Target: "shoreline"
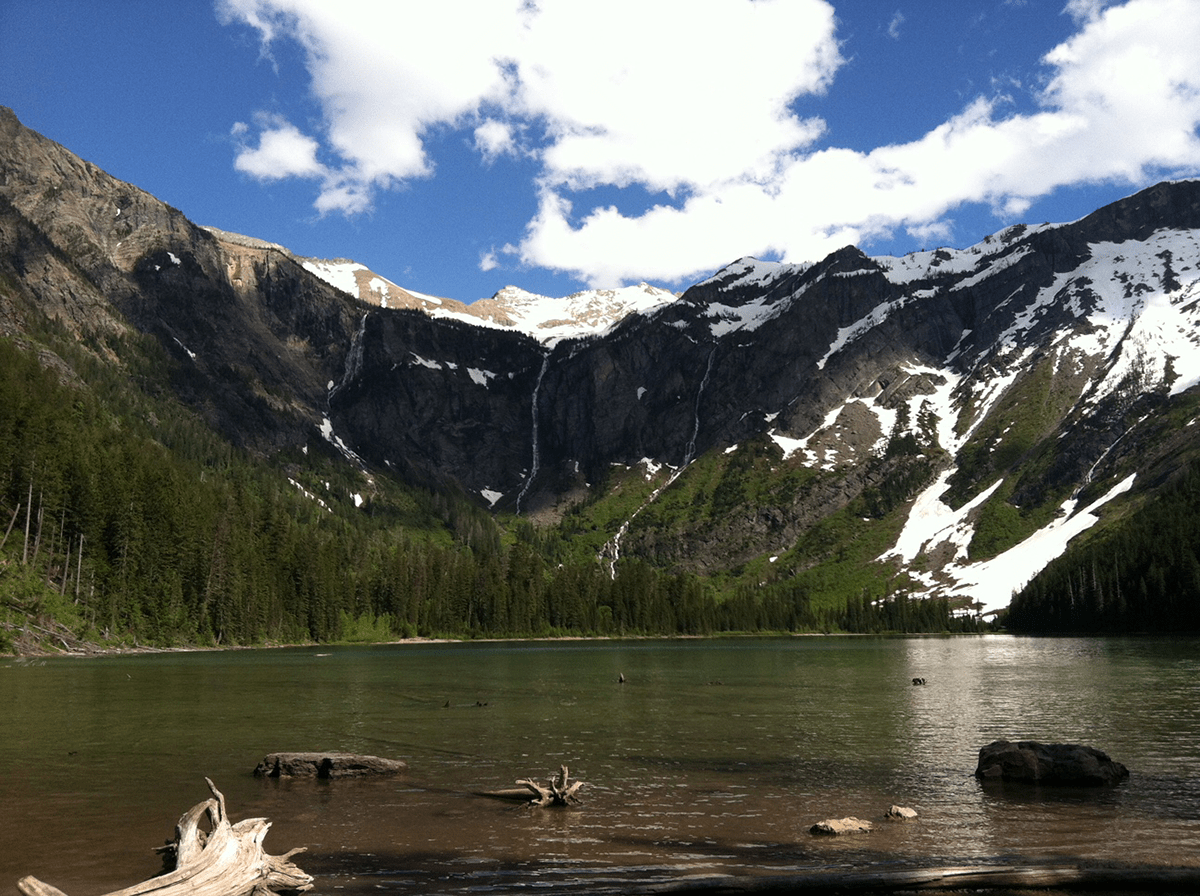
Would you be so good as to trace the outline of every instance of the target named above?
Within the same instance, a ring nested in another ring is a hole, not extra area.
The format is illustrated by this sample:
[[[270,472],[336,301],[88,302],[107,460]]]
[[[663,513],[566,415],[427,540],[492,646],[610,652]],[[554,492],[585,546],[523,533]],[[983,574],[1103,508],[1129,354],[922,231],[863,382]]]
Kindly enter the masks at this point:
[[[43,642],[19,637],[15,639],[13,653],[0,656],[15,659],[44,659],[58,657],[89,658],[155,654],[311,648],[393,646],[437,644],[461,644],[650,641],[710,641],[756,639],[792,639],[837,637],[852,638],[924,637],[978,637],[1009,632],[960,633],[944,632],[892,632],[870,633],[846,632],[721,632],[707,635],[564,635],[496,637],[433,637],[419,636],[381,641],[288,642],[284,643],[270,642],[246,645],[197,645],[162,647],[150,645],[110,646],[76,640],[72,636],[52,635],[59,640],[69,636],[79,646],[52,647]]]

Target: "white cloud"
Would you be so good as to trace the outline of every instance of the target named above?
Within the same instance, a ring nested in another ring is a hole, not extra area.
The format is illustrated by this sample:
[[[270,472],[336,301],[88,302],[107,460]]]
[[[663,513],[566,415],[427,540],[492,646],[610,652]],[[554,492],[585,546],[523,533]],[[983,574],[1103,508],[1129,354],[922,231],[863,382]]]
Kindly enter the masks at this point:
[[[966,202],[988,202],[1001,217],[1019,215],[1037,198],[1061,186],[1103,180],[1134,183],[1151,174],[1200,170],[1200,53],[1200,5],[1192,0],[1070,0],[1064,7],[1077,33],[1047,53],[1035,110],[1019,113],[1003,96],[978,97],[917,140],[857,151],[828,144],[824,121],[794,112],[797,98],[816,109],[842,63],[833,6],[823,0],[764,0],[708,4],[700,15],[697,0],[636,0],[377,4],[366,0],[221,0],[220,15],[256,28],[265,42],[295,40],[304,50],[315,96],[324,113],[324,134],[309,137],[284,121],[258,122],[258,147],[243,145],[235,164],[258,177],[319,177],[318,210],[354,212],[369,209],[373,196],[410,178],[435,176],[426,141],[438,128],[466,129],[485,162],[507,155],[533,157],[539,165],[538,208],[518,246],[503,250],[526,264],[570,272],[598,286],[636,279],[681,280],[745,254],[801,260],[899,230],[934,238],[951,234],[951,212]],[[639,187],[670,200],[632,214],[613,207],[573,209],[577,190],[598,186]],[[481,255],[480,266],[499,264],[495,251]]]
[[[486,160],[490,162],[503,155],[515,154],[517,149],[515,136],[513,128],[510,124],[492,119],[488,119],[475,128],[474,134],[475,140],[475,147]]]
[[[545,201],[522,247],[526,263],[562,267],[596,283],[650,276],[692,276],[742,254],[777,253],[786,260],[812,260],[841,245],[891,233],[897,226],[928,237],[949,236],[948,212],[967,202],[987,202],[1004,217],[1025,212],[1031,200],[1064,185],[1105,180],[1134,183],[1151,171],[1190,172],[1200,168],[1200,145],[1194,132],[1200,121],[1200,58],[1192,49],[1200,39],[1200,5],[1186,0],[1137,0],[1096,12],[1073,37],[1045,55],[1050,77],[1034,113],[1001,115],[1005,99],[977,98],[959,113],[918,140],[862,152],[835,148],[793,154],[768,186],[733,181],[698,188],[679,209],[659,207],[632,218],[601,208],[570,228],[562,206]]]
[[[259,117],[260,130],[258,147],[250,147],[241,142],[250,129],[245,123],[237,122],[230,131],[240,145],[235,160],[235,168],[260,180],[277,180],[290,177],[317,177],[325,175],[325,168],[317,161],[318,142],[303,134],[293,125],[278,117]]]
[[[893,39],[899,39],[901,35],[901,27],[905,21],[905,17],[901,11],[897,10],[888,24],[887,31],[888,36]]]
[[[1106,6],[1110,5],[1113,0],[1068,0],[1063,12],[1080,22],[1087,22],[1095,20]]]

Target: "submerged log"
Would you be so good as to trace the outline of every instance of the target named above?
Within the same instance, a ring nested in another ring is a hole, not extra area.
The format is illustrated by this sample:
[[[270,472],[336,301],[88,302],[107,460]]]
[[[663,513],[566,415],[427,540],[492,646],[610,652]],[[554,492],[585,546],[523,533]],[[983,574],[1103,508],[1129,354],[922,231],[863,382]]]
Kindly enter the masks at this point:
[[[553,777],[545,786],[528,779],[520,779],[515,782],[520,785],[524,785],[534,797],[531,801],[532,805],[545,806],[555,805],[564,806],[579,801],[575,794],[585,783],[581,781],[569,782],[569,774],[567,765],[562,765],[558,774]]]
[[[402,774],[407,771],[407,764],[401,760],[395,760],[368,755],[336,752],[281,752],[268,754],[254,769],[254,776],[283,778],[298,777],[313,777],[323,779]]]
[[[270,893],[297,894],[312,889],[313,879],[289,860],[304,849],[296,848],[281,856],[268,855],[261,844],[271,824],[264,818],[250,818],[231,825],[227,817],[224,796],[209,779],[205,778],[213,797],[195,806],[181,817],[176,827],[174,841],[162,849],[165,864],[170,870],[139,884],[111,893],[106,896],[263,896]],[[18,881],[18,889],[26,896],[66,896],[60,890],[30,875]],[[209,829],[201,828],[201,822],[207,818]]]

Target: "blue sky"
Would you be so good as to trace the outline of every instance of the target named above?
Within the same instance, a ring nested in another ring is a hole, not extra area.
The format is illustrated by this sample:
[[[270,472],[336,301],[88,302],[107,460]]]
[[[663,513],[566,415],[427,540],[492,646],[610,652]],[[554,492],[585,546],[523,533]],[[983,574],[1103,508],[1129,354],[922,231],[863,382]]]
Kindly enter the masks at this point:
[[[814,260],[850,242],[875,255],[971,244],[1011,223],[1068,221],[1157,180],[1200,173],[1200,4],[1192,0],[854,0],[569,0],[383,3],[351,0],[0,0],[0,99],[27,125],[202,222],[280,243],[305,256],[353,258],[405,287],[472,302],[511,283],[549,296],[643,280],[678,290],[742,255],[793,261]]]

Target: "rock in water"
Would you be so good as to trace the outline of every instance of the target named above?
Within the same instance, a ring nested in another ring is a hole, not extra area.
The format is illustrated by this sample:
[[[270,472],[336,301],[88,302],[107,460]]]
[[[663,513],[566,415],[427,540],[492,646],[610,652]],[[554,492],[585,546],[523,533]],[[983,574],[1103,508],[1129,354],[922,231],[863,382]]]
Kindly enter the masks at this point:
[[[855,834],[870,833],[873,827],[871,822],[852,817],[846,817],[839,819],[827,819],[816,823],[810,829],[811,834],[836,836]]]
[[[350,753],[299,752],[267,754],[254,770],[255,777],[305,777],[332,778],[402,774],[408,769],[404,761]]]
[[[1012,742],[1000,740],[981,748],[975,776],[981,779],[1060,785],[1091,786],[1113,785],[1129,777],[1128,769],[1122,764],[1113,760],[1105,753],[1092,747],[1072,744],[1044,744],[1032,741]]]

